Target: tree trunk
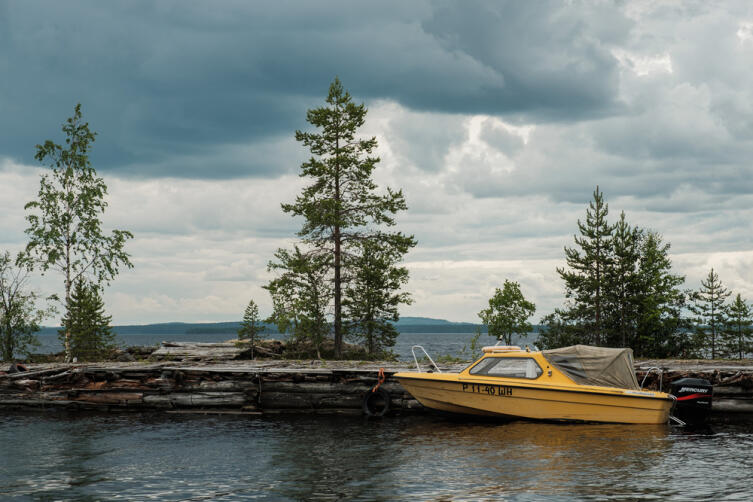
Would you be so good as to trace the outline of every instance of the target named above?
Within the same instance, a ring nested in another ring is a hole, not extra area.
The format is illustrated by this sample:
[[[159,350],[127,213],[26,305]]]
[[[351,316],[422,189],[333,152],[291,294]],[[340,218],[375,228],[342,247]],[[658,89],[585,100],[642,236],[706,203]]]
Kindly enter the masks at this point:
[[[339,171],[340,167],[339,160],[339,131],[336,139],[335,182],[335,203],[336,207],[335,218],[336,223],[334,227],[333,237],[334,237],[334,358],[339,360],[342,356],[342,336],[341,313],[341,249],[340,218],[339,205],[341,200]]]
[[[68,313],[70,302],[71,279],[70,278],[70,243],[66,244],[66,267],[65,290],[66,298],[65,307],[66,313]],[[65,327],[65,341],[64,345],[65,353],[65,359],[68,363],[72,362],[72,357],[70,340],[71,336],[69,325],[70,321]],[[70,242],[69,238],[67,242]]]
[[[335,358],[338,359],[342,357],[342,342],[341,319],[341,248],[339,226],[335,226],[335,232],[334,273],[334,344]]]

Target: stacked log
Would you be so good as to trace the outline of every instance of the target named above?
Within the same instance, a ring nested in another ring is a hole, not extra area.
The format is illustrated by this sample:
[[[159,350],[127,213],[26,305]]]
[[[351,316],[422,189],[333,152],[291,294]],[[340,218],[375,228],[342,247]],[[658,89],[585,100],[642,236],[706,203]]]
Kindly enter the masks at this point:
[[[207,343],[191,342],[181,342],[163,341],[160,347],[150,353],[150,358],[157,360],[203,361],[223,361],[241,359],[251,359],[252,354],[257,357],[279,358],[284,345],[278,340],[265,340],[252,346],[247,341],[234,341]]]
[[[279,413],[288,412],[361,414],[364,395],[376,384],[378,366],[357,362],[225,361],[211,366],[201,363],[109,363],[105,366],[59,365],[31,367],[31,371],[0,375],[0,409],[14,407],[51,407],[71,409],[128,410],[160,410],[178,412]],[[671,382],[686,377],[708,379],[714,386],[713,413],[753,414],[753,366],[733,366],[680,362],[674,362],[661,368],[661,381],[658,371],[648,369],[659,364],[654,361],[637,363],[636,372],[639,384],[645,379],[645,388],[668,390]],[[385,371],[386,381],[381,387],[388,391],[391,399],[390,408],[399,412],[412,412],[423,408],[391,377],[395,372],[412,370],[406,365],[394,365]],[[461,367],[449,367],[442,370],[458,371]],[[218,347],[204,347],[213,352]]]
[[[221,410],[239,412],[267,412],[360,413],[364,394],[376,384],[376,372],[372,370],[345,369],[341,370],[260,368],[252,365],[227,367],[177,366],[156,364],[151,366],[135,365],[123,365],[111,367],[65,366],[19,374],[0,376],[0,407],[59,407],[73,409],[104,409]],[[387,372],[387,381],[383,386],[391,394],[391,408],[397,410],[418,410],[421,406],[394,381],[390,379],[392,372]]]

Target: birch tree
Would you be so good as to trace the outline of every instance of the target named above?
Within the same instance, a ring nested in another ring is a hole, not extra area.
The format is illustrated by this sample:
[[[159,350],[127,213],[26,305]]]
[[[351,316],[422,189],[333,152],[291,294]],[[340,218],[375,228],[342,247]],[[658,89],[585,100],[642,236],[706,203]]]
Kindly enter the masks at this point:
[[[28,355],[30,349],[39,345],[34,333],[38,331],[40,322],[54,313],[54,308],[41,309],[36,306],[39,297],[37,293],[28,289],[29,270],[16,266],[8,251],[0,255],[0,360],[11,361],[18,354]]]
[[[72,287],[75,282],[85,278],[98,284],[109,283],[117,274],[121,266],[132,267],[129,256],[124,249],[126,241],[134,236],[129,231],[113,230],[109,235],[104,232],[101,219],[107,206],[107,185],[90,164],[89,154],[96,135],[82,118],[81,105],[77,103],[73,116],[67,119],[62,128],[65,135],[65,145],[59,145],[50,140],[36,146],[35,158],[40,162],[49,166],[50,172],[42,175],[37,199],[26,204],[28,227],[25,231],[29,238],[24,261],[38,265],[44,273],[51,269],[62,274],[65,294],[64,305],[67,311],[70,303]],[[71,360],[70,330],[66,329],[64,340],[66,359]]]

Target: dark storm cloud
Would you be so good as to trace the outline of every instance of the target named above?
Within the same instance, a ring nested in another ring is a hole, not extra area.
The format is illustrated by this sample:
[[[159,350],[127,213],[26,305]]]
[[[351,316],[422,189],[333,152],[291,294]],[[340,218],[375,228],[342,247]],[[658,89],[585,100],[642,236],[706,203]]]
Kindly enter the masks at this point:
[[[338,75],[358,100],[390,99],[417,110],[459,113],[511,114],[529,121],[605,116],[616,108],[618,74],[615,60],[601,44],[623,38],[629,26],[616,10],[583,5],[573,8],[557,3],[504,2],[471,4],[411,2],[277,2],[266,4],[243,2],[48,2],[11,0],[0,4],[0,90],[0,155],[33,164],[34,145],[47,138],[60,139],[60,125],[80,100],[93,129],[100,133],[93,158],[99,168],[124,175],[197,177],[274,176],[295,170],[300,153],[287,153],[271,159],[270,145],[283,144],[304,122],[305,110],[320,103],[333,76]]]

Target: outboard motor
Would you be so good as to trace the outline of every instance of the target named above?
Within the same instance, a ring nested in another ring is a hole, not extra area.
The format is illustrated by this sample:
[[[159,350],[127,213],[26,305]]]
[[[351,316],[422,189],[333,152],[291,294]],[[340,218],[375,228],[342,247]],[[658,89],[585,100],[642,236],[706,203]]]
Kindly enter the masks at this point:
[[[670,393],[675,396],[677,400],[674,411],[674,415],[686,422],[692,424],[697,424],[704,423],[711,411],[713,395],[713,386],[708,380],[695,378],[685,378],[671,382]]]

